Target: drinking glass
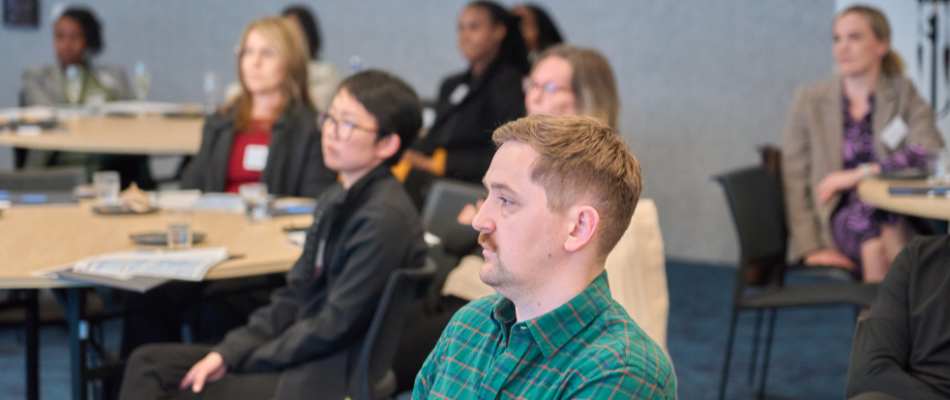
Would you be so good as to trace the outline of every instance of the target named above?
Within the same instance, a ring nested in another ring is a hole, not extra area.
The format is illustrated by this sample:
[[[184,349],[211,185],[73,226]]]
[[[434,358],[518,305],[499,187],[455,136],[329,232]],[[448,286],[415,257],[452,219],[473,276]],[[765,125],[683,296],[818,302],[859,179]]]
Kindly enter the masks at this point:
[[[245,214],[248,221],[257,222],[264,220],[267,216],[267,186],[263,183],[247,183],[239,186],[239,193],[245,204]]]
[[[928,154],[928,185],[934,185],[946,184],[950,183],[950,151],[943,149]]]
[[[213,72],[209,71],[204,74],[204,82],[203,86],[205,99],[205,110],[207,114],[212,114],[216,110],[218,102],[217,87],[217,81],[216,76]]]
[[[119,205],[120,177],[119,173],[114,171],[100,171],[93,174],[93,184],[96,197],[96,202],[101,205],[110,206]]]
[[[138,101],[145,101],[150,85],[150,76],[147,71],[144,63],[138,62],[135,67],[135,87],[136,97]]]
[[[104,93],[98,90],[94,90],[87,93],[85,101],[90,114],[94,116],[98,116],[101,115],[103,106],[104,106],[106,101],[106,97]]]
[[[192,231],[193,216],[192,211],[187,209],[173,209],[167,211],[168,221],[167,241],[169,249],[173,250],[186,249],[191,248],[193,241],[193,229]]]
[[[83,83],[82,80],[82,72],[78,66],[74,65],[69,65],[66,70],[66,95],[67,99],[70,104],[78,104],[81,96]]]

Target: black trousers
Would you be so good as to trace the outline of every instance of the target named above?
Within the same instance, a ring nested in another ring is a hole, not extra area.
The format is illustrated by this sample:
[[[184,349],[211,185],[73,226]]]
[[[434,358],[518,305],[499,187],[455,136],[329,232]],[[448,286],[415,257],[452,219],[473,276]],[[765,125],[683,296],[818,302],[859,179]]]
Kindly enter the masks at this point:
[[[121,350],[121,358],[126,359],[138,346],[154,343],[182,342],[182,326],[185,322],[192,328],[193,342],[209,344],[219,342],[229,330],[244,325],[250,313],[268,303],[270,292],[285,284],[282,273],[263,276],[200,282],[172,281],[143,294],[129,292],[125,298],[125,312]]]
[[[268,400],[274,397],[280,376],[280,373],[258,374],[236,374],[230,372],[218,381],[207,383],[201,393],[194,393],[189,389],[179,391],[178,386],[191,367],[210,352],[212,346],[200,345],[162,344],[145,345],[133,352],[126,367],[124,379],[120,394],[119,400],[201,399]]]

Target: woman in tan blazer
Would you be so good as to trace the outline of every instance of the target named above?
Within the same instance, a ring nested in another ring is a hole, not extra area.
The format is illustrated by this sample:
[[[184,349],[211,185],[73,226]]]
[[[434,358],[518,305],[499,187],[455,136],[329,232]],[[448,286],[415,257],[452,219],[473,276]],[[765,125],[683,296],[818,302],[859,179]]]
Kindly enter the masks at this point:
[[[886,18],[879,10],[855,5],[843,11],[835,20],[833,53],[839,73],[825,81],[799,90],[791,110],[783,138],[783,172],[788,218],[796,256],[807,265],[837,266],[848,269],[868,282],[880,282],[893,259],[913,233],[904,217],[876,209],[858,198],[855,187],[865,177],[895,169],[926,166],[927,151],[943,147],[943,141],[935,126],[932,113],[911,82],[902,76],[903,62],[890,48],[890,31]]]

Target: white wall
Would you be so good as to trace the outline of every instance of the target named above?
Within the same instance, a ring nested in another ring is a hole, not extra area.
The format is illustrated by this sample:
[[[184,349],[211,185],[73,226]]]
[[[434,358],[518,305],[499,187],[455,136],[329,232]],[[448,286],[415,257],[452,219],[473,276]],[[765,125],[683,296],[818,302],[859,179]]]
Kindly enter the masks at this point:
[[[622,133],[644,168],[644,196],[656,200],[667,253],[671,258],[734,263],[737,257],[736,238],[720,188],[709,179],[714,174],[758,162],[756,147],[764,143],[779,143],[786,115],[796,87],[821,80],[831,72],[830,29],[835,0],[694,0],[672,1],[641,0],[543,1],[570,42],[600,49],[614,66],[622,100]],[[233,49],[245,25],[255,18],[280,11],[287,0],[137,0],[85,0],[104,21],[106,49],[98,61],[123,65],[130,71],[136,61],[144,61],[152,73],[151,99],[162,101],[201,101],[201,76],[209,69],[227,81],[235,79]],[[320,15],[326,40],[325,59],[343,69],[352,55],[359,55],[367,67],[383,67],[403,77],[425,97],[434,97],[441,78],[465,67],[455,43],[456,16],[466,3],[461,0],[386,0],[308,1]],[[24,67],[54,61],[48,16],[37,31],[0,28],[0,107],[14,105]],[[42,1],[43,15],[49,15],[53,2]]]

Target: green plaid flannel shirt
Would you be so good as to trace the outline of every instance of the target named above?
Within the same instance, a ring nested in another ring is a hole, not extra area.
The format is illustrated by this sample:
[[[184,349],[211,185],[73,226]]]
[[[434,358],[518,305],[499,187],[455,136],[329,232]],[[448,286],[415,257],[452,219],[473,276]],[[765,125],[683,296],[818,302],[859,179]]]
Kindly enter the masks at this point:
[[[515,310],[512,302],[499,295],[489,296],[472,302],[455,314],[416,379],[412,400],[438,399],[676,399],[676,379],[671,363],[661,348],[633,321],[622,307],[612,299],[605,271],[578,296],[551,312],[533,319],[516,323]]]

